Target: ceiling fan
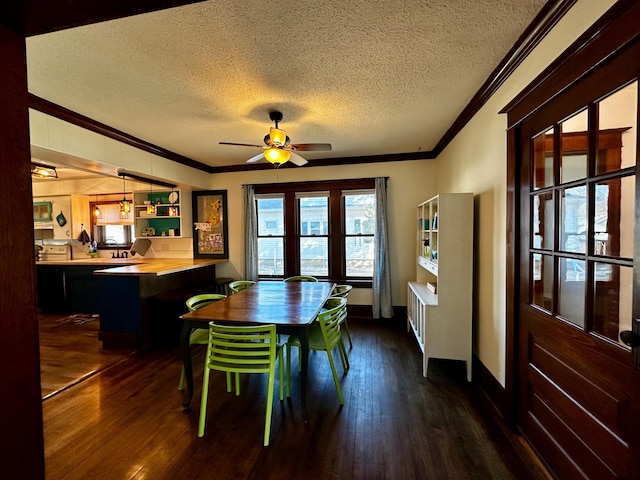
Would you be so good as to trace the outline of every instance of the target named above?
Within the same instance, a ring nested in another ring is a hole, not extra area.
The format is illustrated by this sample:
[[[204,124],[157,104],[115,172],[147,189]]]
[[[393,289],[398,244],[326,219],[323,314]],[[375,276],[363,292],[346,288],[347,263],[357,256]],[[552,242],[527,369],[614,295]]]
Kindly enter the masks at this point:
[[[264,138],[264,145],[226,142],[219,142],[220,144],[229,145],[255,147],[265,150],[257,155],[247,160],[247,163],[254,163],[264,158],[271,163],[278,166],[289,161],[296,165],[300,166],[309,162],[294,151],[330,151],[332,147],[330,143],[302,143],[296,144],[290,143],[290,138],[287,136],[285,131],[278,128],[279,122],[281,122],[283,117],[282,113],[277,111],[269,112],[269,118],[275,123],[275,127],[271,127],[269,133]]]

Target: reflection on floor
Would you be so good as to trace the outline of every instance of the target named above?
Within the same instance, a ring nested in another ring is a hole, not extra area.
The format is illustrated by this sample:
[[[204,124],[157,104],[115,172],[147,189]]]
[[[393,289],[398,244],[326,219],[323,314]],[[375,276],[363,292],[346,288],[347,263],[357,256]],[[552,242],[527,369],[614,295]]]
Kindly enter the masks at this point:
[[[102,344],[98,337],[99,327],[99,317],[95,315],[80,315],[39,315],[40,351],[41,381],[41,393],[44,400],[90,376],[115,364],[132,354],[135,350],[129,349],[103,349]]]

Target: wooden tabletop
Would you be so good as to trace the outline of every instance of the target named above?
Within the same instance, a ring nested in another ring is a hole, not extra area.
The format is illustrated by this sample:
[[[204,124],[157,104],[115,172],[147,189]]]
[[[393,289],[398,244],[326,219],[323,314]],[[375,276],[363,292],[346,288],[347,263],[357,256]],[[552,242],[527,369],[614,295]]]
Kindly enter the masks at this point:
[[[150,259],[140,263],[94,271],[94,274],[102,275],[139,276],[151,275],[156,276],[167,275],[227,262],[229,260],[221,259],[191,259],[169,258],[157,258]]]
[[[315,318],[333,289],[335,284],[331,282],[302,282],[260,281],[254,285],[224,299],[210,304],[195,311],[182,315],[181,318],[192,322],[199,321],[206,323],[210,321],[223,321],[227,323],[239,322],[240,323],[271,324],[293,326],[301,326],[310,324]]]

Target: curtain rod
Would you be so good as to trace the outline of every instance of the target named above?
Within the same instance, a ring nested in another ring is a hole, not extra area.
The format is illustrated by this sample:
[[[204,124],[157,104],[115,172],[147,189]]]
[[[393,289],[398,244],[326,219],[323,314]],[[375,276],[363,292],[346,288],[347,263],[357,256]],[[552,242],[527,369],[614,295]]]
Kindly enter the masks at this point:
[[[117,176],[127,177],[146,183],[162,186],[173,189],[177,187],[177,185],[166,182],[145,177],[135,174],[130,173],[123,169],[117,169]]]

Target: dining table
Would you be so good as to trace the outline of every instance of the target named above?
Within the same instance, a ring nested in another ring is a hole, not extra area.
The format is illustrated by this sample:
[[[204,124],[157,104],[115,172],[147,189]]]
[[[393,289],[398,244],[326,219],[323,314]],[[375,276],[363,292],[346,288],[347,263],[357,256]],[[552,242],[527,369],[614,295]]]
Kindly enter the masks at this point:
[[[180,316],[183,322],[180,339],[187,390],[184,397],[183,408],[188,411],[193,395],[193,373],[190,337],[194,329],[208,329],[211,322],[229,325],[253,325],[274,324],[278,335],[296,334],[300,341],[301,368],[300,377],[300,396],[303,419],[307,421],[307,376],[309,352],[308,330],[334,289],[335,282],[305,282],[259,281],[254,285],[225,298]]]

